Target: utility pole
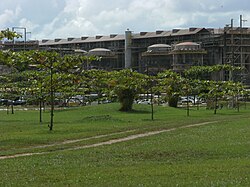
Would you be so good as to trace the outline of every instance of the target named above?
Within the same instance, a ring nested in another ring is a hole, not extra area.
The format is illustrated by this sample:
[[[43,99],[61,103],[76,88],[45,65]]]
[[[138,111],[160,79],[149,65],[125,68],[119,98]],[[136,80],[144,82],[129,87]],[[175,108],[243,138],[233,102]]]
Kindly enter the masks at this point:
[[[240,15],[240,65],[242,69],[243,67],[244,69],[245,65],[243,58],[243,23],[247,21],[248,20],[244,20],[242,15]],[[241,78],[242,80],[242,76],[243,76],[241,73]]]

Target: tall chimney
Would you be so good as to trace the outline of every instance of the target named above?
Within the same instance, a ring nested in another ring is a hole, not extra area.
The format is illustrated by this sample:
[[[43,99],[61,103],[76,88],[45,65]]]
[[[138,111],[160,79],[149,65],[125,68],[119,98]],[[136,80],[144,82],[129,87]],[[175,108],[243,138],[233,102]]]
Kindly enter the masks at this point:
[[[132,33],[128,28],[125,32],[125,68],[131,68],[132,62],[132,53],[131,49],[132,41]]]
[[[242,15],[240,15],[240,27],[241,29],[243,25],[242,21],[243,23]]]

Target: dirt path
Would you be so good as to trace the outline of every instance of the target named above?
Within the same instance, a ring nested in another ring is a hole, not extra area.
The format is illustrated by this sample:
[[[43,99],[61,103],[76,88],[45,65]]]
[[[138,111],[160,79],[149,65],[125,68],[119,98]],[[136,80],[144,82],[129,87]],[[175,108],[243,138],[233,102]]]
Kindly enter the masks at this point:
[[[101,135],[94,136],[85,138],[72,140],[68,140],[61,142],[59,142],[51,144],[36,146],[29,147],[25,148],[22,148],[22,150],[28,149],[39,148],[54,147],[52,146],[64,145],[72,143],[76,143],[82,141],[94,139],[102,138],[111,136],[116,135],[132,132],[134,132],[137,130],[127,130],[129,131],[125,131],[113,133]]]
[[[0,160],[12,158],[25,157],[25,156],[40,155],[47,154],[58,151],[69,150],[76,150],[89,148],[96,147],[118,143],[132,140],[145,137],[156,135],[161,133],[173,131],[175,130],[188,128],[195,127],[216,123],[218,121],[214,121],[212,122],[207,122],[189,125],[184,126],[180,127],[162,130],[157,131],[153,131],[145,133],[138,134],[132,135],[122,138],[115,139],[97,143],[88,145],[75,147],[71,148],[67,148],[62,150],[58,150],[47,152],[28,153],[16,154],[14,155],[0,156]],[[129,131],[127,131],[115,133],[113,133],[105,135],[96,136],[88,138],[74,140],[70,140],[58,143],[48,145],[38,146],[34,147],[37,148],[42,148],[49,147],[57,145],[61,145],[71,143],[73,143],[85,140],[101,138],[102,137],[107,137],[113,135],[120,134],[128,132],[132,132],[133,130]]]

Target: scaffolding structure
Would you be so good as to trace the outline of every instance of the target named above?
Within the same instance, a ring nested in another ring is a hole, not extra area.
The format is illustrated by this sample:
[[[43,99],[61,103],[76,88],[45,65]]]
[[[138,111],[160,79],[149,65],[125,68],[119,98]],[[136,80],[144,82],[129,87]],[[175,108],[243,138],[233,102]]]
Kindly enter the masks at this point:
[[[243,26],[243,22],[247,20],[242,20],[242,16],[240,16],[240,26],[238,27],[234,27],[233,24],[233,20],[231,20],[231,24],[229,28],[228,24],[224,29],[223,54],[224,52],[223,60],[224,64],[229,64],[233,66],[241,67],[244,70],[239,74],[230,72],[229,71],[226,79],[239,81],[245,84],[250,85],[250,32],[249,28],[244,28]]]
[[[198,64],[207,66],[219,64],[228,64],[244,68],[244,71],[239,74],[230,72],[222,72],[214,78],[217,80],[229,80],[240,81],[250,86],[250,28],[243,27],[243,23],[246,21],[240,15],[240,23],[239,27],[235,27],[232,19],[230,24],[222,28],[199,28],[173,29],[169,31],[158,30],[154,32],[148,32],[132,33],[129,42],[129,50],[131,50],[127,55],[126,59],[130,59],[130,61],[126,66],[125,59],[126,53],[128,50],[125,50],[127,46],[125,42],[126,34],[111,34],[107,36],[99,36],[91,37],[85,36],[78,38],[73,38],[48,40],[19,42],[17,41],[7,41],[2,44],[2,49],[11,49],[15,51],[23,50],[38,49],[42,50],[50,48],[62,49],[62,51],[68,50],[73,51],[77,49],[88,51],[97,48],[103,48],[111,50],[116,56],[115,64],[114,68],[121,69],[129,65],[131,68],[143,73],[146,69],[150,68],[154,71],[160,71],[164,69],[173,68],[173,63],[174,59],[168,51],[159,51],[149,52],[148,47],[153,45],[166,44],[164,45],[174,46],[179,43],[186,42],[194,42],[199,44],[204,51],[195,51],[194,55],[202,56],[202,62]],[[182,51],[180,53],[183,57],[186,51]],[[189,50],[189,55],[192,55]]]

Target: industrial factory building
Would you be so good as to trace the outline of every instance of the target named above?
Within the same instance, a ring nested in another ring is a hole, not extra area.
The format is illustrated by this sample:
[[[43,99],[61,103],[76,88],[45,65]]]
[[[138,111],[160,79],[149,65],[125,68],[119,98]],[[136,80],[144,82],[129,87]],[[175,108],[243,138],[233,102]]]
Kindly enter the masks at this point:
[[[132,68],[140,72],[150,71],[155,73],[167,69],[173,69],[174,71],[181,72],[191,66],[198,65],[232,64],[230,65],[245,67],[245,72],[240,75],[234,75],[233,78],[241,81],[250,84],[250,56],[250,28],[233,27],[233,22],[231,25],[220,29],[210,28],[199,28],[175,29],[168,31],[159,30],[154,32],[146,32],[134,33],[130,30],[126,30],[124,35],[112,34],[108,36],[103,36],[99,35],[94,37],[90,37],[84,36],[80,38],[74,38],[47,40],[43,40],[39,42],[39,48],[42,49],[52,48],[64,50],[66,49],[71,50],[81,49],[92,53],[96,51],[98,56],[102,56],[105,63],[100,63],[99,68],[108,69],[113,69]],[[220,74],[219,80],[229,80],[229,75],[228,71]]]
[[[179,63],[181,58],[187,57],[185,60],[190,60],[188,53],[193,55],[200,53],[198,61],[205,61],[201,64],[211,64],[211,62],[206,61],[205,56],[206,52],[203,48],[202,41],[201,39],[211,36],[211,31],[204,28],[190,28],[188,29],[174,29],[171,31],[166,31],[146,32],[134,33],[128,29],[124,35],[112,34],[108,36],[100,36],[62,39],[46,40],[40,41],[39,45],[40,49],[46,49],[51,48],[64,50],[77,49],[88,51],[94,54],[93,51],[98,51],[103,50],[103,53],[108,50],[113,53],[112,58],[112,69],[132,68],[141,72],[145,70],[145,67],[161,71],[161,70],[173,68],[173,63]],[[190,64],[192,62],[185,62],[182,59],[182,63],[186,64],[186,63]],[[107,58],[109,55],[104,54],[103,57]],[[181,67],[176,64],[175,69]],[[185,46],[184,42],[188,42]],[[197,52],[198,49],[201,53]],[[97,56],[101,56],[98,53]]]
[[[245,71],[239,75],[233,75],[233,80],[239,80],[250,85],[250,28],[242,27],[242,24],[238,27],[233,26],[233,21],[231,24],[223,28],[199,28],[177,29],[173,29],[169,31],[159,30],[152,32],[145,32],[135,33],[127,29],[124,34],[111,34],[108,36],[99,35],[94,37],[83,36],[79,38],[73,38],[49,40],[45,39],[37,43],[30,41],[25,42],[25,47],[17,45],[13,42],[8,42],[3,47],[16,50],[25,49],[36,49],[45,50],[51,48],[61,51],[76,51],[102,57],[100,61],[92,63],[91,68],[111,70],[117,70],[125,68],[131,68],[140,72],[145,72],[156,73],[168,69],[172,69],[177,72],[181,72],[190,67],[196,65],[202,65],[229,64],[236,66],[244,67]],[[229,72],[224,72],[219,75],[218,80],[229,80]]]

